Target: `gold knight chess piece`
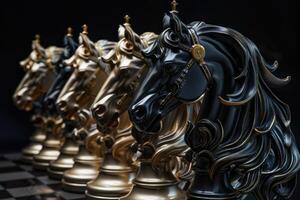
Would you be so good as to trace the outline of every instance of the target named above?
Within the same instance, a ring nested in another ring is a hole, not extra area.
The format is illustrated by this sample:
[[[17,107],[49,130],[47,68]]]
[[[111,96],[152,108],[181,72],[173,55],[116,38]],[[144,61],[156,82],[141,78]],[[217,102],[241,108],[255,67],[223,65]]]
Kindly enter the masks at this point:
[[[26,147],[22,149],[22,153],[21,160],[26,163],[31,164],[33,159],[34,155],[37,155],[39,153],[43,146],[43,142],[45,141],[46,137],[46,133],[44,129],[43,128],[44,118],[42,115],[38,114],[34,114],[31,119],[32,122],[35,128],[33,135],[30,138],[30,144],[26,146]]]
[[[99,172],[99,168],[102,162],[101,154],[101,150],[99,149],[99,145],[96,141],[99,136],[99,131],[95,128],[94,123],[86,123],[82,128],[78,129],[74,129],[74,135],[79,145],[79,151],[74,159],[74,163],[73,167],[69,169],[64,172],[62,181],[63,189],[73,192],[80,193],[84,192],[86,187],[86,183],[96,177]],[[82,110],[80,115],[84,118],[91,121],[91,117],[87,115],[89,115],[87,110]],[[85,118],[88,117],[89,119]]]
[[[58,116],[54,117],[47,117],[46,120],[47,120],[45,124],[46,128],[47,137],[43,144],[43,148],[41,150],[38,154],[34,156],[33,161],[33,167],[36,169],[42,170],[46,170],[49,165],[51,161],[56,160],[60,153],[60,148],[63,143],[64,138],[62,136],[62,130],[64,125],[63,122],[62,118]]]
[[[32,51],[28,57],[20,62],[21,67],[23,68],[26,73],[17,88],[13,96],[13,99],[17,107],[22,110],[29,111],[33,111],[32,122],[36,129],[34,133],[30,139],[31,143],[22,150],[22,161],[28,163],[32,163],[33,157],[39,153],[43,147],[43,143],[46,138],[46,131],[45,129],[46,117],[41,108],[41,97],[46,94],[51,85],[54,80],[55,74],[53,67],[49,62],[52,58],[57,56],[61,53],[62,49],[57,47],[51,46],[45,49],[40,43],[40,37],[37,33],[32,43]]]
[[[101,57],[104,61],[109,64],[115,65],[114,69],[102,87],[97,96],[92,107],[93,114],[97,122],[98,128],[102,133],[102,141],[104,149],[104,154],[103,163],[101,167],[100,172],[97,178],[88,183],[86,192],[87,200],[111,199],[115,200],[125,196],[131,191],[133,185],[132,181],[135,177],[139,163],[134,160],[131,147],[134,142],[131,132],[132,125],[128,116],[127,109],[133,96],[134,88],[137,86],[138,80],[143,70],[144,62],[141,58],[140,50],[140,46],[148,46],[149,43],[153,42],[156,37],[155,33],[145,33],[140,36],[133,32],[129,23],[129,16],[126,15],[124,24],[119,28],[119,42],[113,51],[106,56]]]
[[[74,160],[74,164],[72,168],[65,171],[62,179],[63,189],[74,192],[80,193],[85,191],[86,183],[96,177],[99,171],[99,166],[102,160],[100,156],[101,152],[100,146],[95,141],[95,137],[97,137],[99,133],[95,127],[95,123],[89,113],[89,109],[97,93],[110,72],[111,67],[100,62],[98,58],[102,55],[107,53],[114,47],[115,43],[104,40],[100,40],[94,44],[87,36],[87,26],[83,25],[83,31],[80,35],[79,40],[80,44],[75,53],[71,58],[65,61],[69,65],[74,67],[74,71],[57,99],[57,107],[61,115],[65,120],[76,121],[80,121],[80,123],[74,132],[78,135],[77,140],[79,144],[79,151]]]

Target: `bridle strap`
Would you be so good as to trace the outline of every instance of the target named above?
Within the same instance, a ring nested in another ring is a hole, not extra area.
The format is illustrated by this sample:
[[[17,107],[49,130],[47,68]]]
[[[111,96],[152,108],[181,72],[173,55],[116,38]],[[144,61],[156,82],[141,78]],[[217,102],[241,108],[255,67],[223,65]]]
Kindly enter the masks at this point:
[[[204,60],[200,63],[199,64],[209,84],[211,83],[212,79],[212,77],[207,65]],[[193,45],[193,46],[195,45],[199,45],[200,43],[196,33],[195,34],[195,30],[192,28],[190,28],[189,31],[190,34],[192,39]],[[190,52],[192,52],[192,49],[190,49]]]
[[[179,44],[178,47],[182,50],[188,52],[192,55],[191,59],[189,60],[179,76],[175,81],[175,85],[177,86],[177,90],[175,91],[170,91],[166,96],[160,103],[160,107],[162,107],[168,103],[171,99],[171,98],[175,96],[181,88],[182,88],[185,77],[195,62],[197,62],[202,70],[207,80],[209,86],[212,82],[212,77],[207,65],[202,59],[199,59],[195,56],[199,56],[199,54],[194,55],[194,53],[199,53],[200,52],[198,52],[194,52],[195,48],[203,48],[201,49],[203,52],[201,52],[200,53],[204,53],[204,52],[204,48],[200,43],[196,34],[193,28],[190,28],[189,31],[193,44],[194,45],[190,48],[183,44]],[[204,59],[204,54],[203,56]]]

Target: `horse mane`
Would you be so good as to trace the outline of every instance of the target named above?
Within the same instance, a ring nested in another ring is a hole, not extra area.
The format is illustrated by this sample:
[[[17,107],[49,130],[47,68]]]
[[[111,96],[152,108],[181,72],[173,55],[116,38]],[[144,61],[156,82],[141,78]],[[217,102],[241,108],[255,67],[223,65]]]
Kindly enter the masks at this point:
[[[131,152],[130,148],[134,141],[135,141],[131,133],[132,125],[127,112],[121,115],[120,120],[120,124],[118,128],[115,136],[115,140],[114,144],[112,148],[112,153],[113,157],[121,161],[125,162],[132,161],[133,156]],[[113,64],[117,67],[119,66],[118,64],[123,56],[133,55],[131,49],[127,47],[126,43],[128,39],[125,36],[124,32],[126,28],[120,25],[119,32],[120,40],[116,45],[114,49],[110,52],[103,58],[105,62]],[[153,43],[156,39],[157,35],[151,32],[146,32],[140,35],[136,34],[130,27],[131,34],[135,36],[138,40],[131,41],[136,47],[142,45],[145,47]],[[137,70],[143,70],[144,66],[140,66],[142,68]],[[135,44],[136,41],[140,42],[139,44]],[[139,73],[136,73],[135,76],[138,76]]]
[[[188,123],[190,122],[194,123],[197,117],[197,115],[200,109],[201,103],[200,101],[190,104],[183,104],[167,115],[162,121],[162,128],[157,135],[157,136],[152,139],[152,141],[155,147],[155,152],[152,158],[152,165],[154,169],[163,174],[173,175],[174,178],[178,177],[183,180],[190,179],[191,173],[192,173],[191,168],[190,162],[184,159],[184,157],[189,148],[185,142],[184,137],[188,127]]]
[[[221,139],[219,147],[213,150],[214,160],[210,173],[213,177],[216,171],[226,168],[237,177],[229,176],[232,180],[232,188],[238,193],[243,193],[254,192],[256,199],[267,199],[288,198],[292,195],[296,185],[296,174],[300,167],[299,160],[299,152],[292,132],[290,128],[291,115],[288,105],[282,102],[272,91],[270,87],[284,86],[289,82],[290,77],[282,79],[277,77],[272,73],[279,67],[277,62],[271,65],[267,63],[256,46],[252,41],[236,31],[228,28],[212,25],[208,25],[202,22],[194,22],[189,25],[195,30],[200,39],[208,42],[214,46],[232,61],[235,74],[233,91],[225,91],[229,93],[219,98],[225,109],[238,109],[236,123],[232,124],[227,136]],[[220,116],[221,121],[226,117],[223,112],[224,116]]]

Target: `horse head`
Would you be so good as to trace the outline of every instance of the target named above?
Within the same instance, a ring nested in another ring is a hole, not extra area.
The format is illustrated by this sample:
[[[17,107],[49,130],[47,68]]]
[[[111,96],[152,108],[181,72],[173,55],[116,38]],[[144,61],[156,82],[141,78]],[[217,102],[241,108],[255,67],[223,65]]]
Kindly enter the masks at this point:
[[[52,46],[45,49],[42,47],[39,40],[39,35],[32,43],[32,51],[28,57],[24,60],[20,62],[20,64],[26,73],[22,80],[18,86],[13,96],[14,101],[18,108],[28,111],[32,109],[33,103],[37,101],[40,98],[46,93],[53,82],[56,74],[54,68],[53,62],[62,55],[62,49],[57,47]]]
[[[65,60],[65,64],[74,68],[74,70],[72,74],[67,82],[64,86],[56,102],[58,110],[65,119],[73,120],[76,119],[79,110],[85,108],[89,108],[91,105],[97,93],[111,70],[110,67],[99,60],[99,58],[101,55],[106,53],[114,47],[114,43],[104,40],[99,40],[96,44],[91,41],[88,37],[86,32],[82,32],[79,37],[79,44],[80,44],[75,53],[71,58]]]

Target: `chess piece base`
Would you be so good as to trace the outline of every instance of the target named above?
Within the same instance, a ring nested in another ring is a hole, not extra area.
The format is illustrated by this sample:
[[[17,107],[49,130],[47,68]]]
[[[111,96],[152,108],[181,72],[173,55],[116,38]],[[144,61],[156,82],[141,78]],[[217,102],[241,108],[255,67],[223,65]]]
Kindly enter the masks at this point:
[[[79,145],[71,138],[67,138],[64,143],[60,151],[60,154],[57,159],[51,162],[48,169],[48,174],[50,178],[60,180],[63,176],[64,171],[65,171],[72,168],[74,164],[74,158],[78,152],[79,150]]]
[[[81,145],[79,151],[78,155],[75,158],[75,162],[72,168],[68,170],[65,171],[63,177],[62,182],[62,186],[64,190],[77,193],[84,193],[86,186],[87,182],[88,182],[96,178],[99,172],[99,168],[102,161],[102,158],[98,157],[99,156],[94,155],[87,151],[84,145]]]
[[[169,178],[164,175],[159,175],[154,171],[150,162],[142,162],[137,176],[134,181],[134,186],[130,193],[125,197],[121,198],[121,200],[144,200],[148,199],[155,200],[187,200],[186,192],[182,190],[177,186],[178,182],[173,178]]]
[[[215,175],[213,180],[210,177],[207,168],[203,168],[205,169],[195,171],[195,175],[193,179],[193,181],[187,192],[188,199],[191,200],[240,200],[244,199],[245,195],[243,198],[240,194],[234,193],[230,188],[229,190],[226,181],[225,182],[226,178],[227,177],[226,172],[221,172]]]
[[[102,166],[99,174],[96,179],[93,180],[87,184],[86,195],[86,199],[91,200],[114,200],[121,199],[119,198],[128,194],[132,188],[132,181],[135,176],[135,171],[132,167],[117,161],[112,157],[111,153],[107,153],[104,158]]]
[[[38,129],[37,129],[31,137],[30,140],[31,141],[30,144],[23,149],[22,152],[21,160],[25,163],[31,164],[33,160],[33,157],[39,153],[43,146],[42,144],[46,138],[46,134],[42,131]]]
[[[57,159],[60,153],[59,148],[60,150],[61,144],[61,139],[55,137],[51,134],[48,134],[46,139],[41,150],[38,154],[34,156],[33,161],[33,166],[35,169],[42,170],[46,170],[49,165],[51,161],[53,161]]]

